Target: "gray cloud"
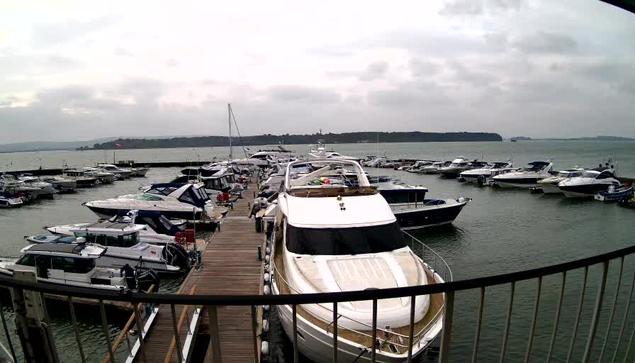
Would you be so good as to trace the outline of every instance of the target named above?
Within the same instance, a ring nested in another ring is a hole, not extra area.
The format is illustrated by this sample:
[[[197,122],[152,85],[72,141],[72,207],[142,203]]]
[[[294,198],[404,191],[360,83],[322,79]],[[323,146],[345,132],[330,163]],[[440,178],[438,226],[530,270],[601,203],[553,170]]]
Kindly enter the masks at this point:
[[[565,34],[553,33],[540,31],[532,35],[521,38],[515,41],[513,45],[520,50],[527,53],[550,54],[566,54],[575,53],[578,49],[578,42],[570,36]]]
[[[311,103],[339,103],[341,100],[341,95],[335,91],[311,87],[292,85],[283,85],[281,86],[274,86],[269,88],[266,92],[269,97],[273,100],[280,101],[297,101]]]
[[[371,81],[383,78],[386,74],[389,68],[389,64],[387,62],[379,61],[378,62],[374,62],[368,65],[364,71],[360,74],[359,79],[362,81]]]
[[[120,19],[114,16],[105,16],[86,22],[82,22],[71,20],[55,23],[37,24],[33,29],[32,41],[34,45],[40,47],[63,43],[80,38],[113,25],[117,23]]]
[[[442,68],[440,64],[434,62],[426,59],[413,58],[409,60],[408,66],[410,73],[413,77],[429,77],[436,74],[441,71]]]
[[[524,0],[449,0],[444,3],[444,5],[440,11],[440,14],[446,16],[472,16],[481,15],[488,12],[516,10],[520,9],[524,5]]]

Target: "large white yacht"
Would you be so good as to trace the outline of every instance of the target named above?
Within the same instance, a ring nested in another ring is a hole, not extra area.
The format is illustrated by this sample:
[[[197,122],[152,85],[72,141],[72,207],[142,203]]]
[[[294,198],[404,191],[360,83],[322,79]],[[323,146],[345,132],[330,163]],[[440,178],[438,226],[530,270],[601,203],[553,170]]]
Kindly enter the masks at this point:
[[[569,178],[578,177],[581,175],[584,170],[583,168],[574,168],[558,171],[556,175],[546,178],[542,180],[538,181],[538,187],[542,190],[544,194],[559,194],[563,191],[558,187],[559,183]]]
[[[538,187],[538,181],[548,178],[552,176],[551,171],[553,164],[548,161],[535,161],[528,163],[528,167],[519,170],[494,176],[492,179],[494,185],[501,187],[524,188],[533,188]]]
[[[421,260],[412,250],[387,202],[369,182],[360,165],[353,161],[323,159],[318,162],[325,166],[309,174],[293,179],[288,171],[283,190],[278,198],[278,212],[273,240],[274,276],[272,286],[272,294],[296,294],[323,293],[403,287],[440,283],[444,282],[438,269],[433,270],[429,264]],[[376,353],[378,362],[404,362],[408,355],[411,303],[411,298],[378,300],[376,330],[379,341]],[[369,361],[372,349],[372,315],[373,305],[371,300],[338,304],[338,360],[344,362]],[[310,304],[299,307],[297,316],[298,350],[314,362],[331,362],[333,357],[332,304]],[[444,294],[428,296],[417,296],[414,309],[413,357],[423,352],[442,330]],[[356,186],[329,184],[327,180],[333,169],[348,167],[355,173],[358,182]],[[293,338],[293,318],[291,305],[278,306],[284,331]],[[292,169],[294,163],[289,163],[288,170]]]
[[[163,184],[155,184],[141,194],[122,195],[116,198],[93,201],[84,204],[100,217],[109,217],[125,213],[132,210],[145,211],[155,211],[160,212],[168,218],[193,220],[197,221],[207,217],[211,218],[212,220],[220,218],[215,212],[214,203],[207,194],[204,187],[200,184],[192,184],[167,183]]]
[[[326,145],[321,142],[319,142],[316,146],[311,148],[309,154],[309,159],[324,159],[347,160],[352,160],[359,161],[361,158],[357,158],[340,154],[341,153],[331,150],[327,150]]]
[[[585,171],[578,177],[571,178],[561,181],[558,185],[559,189],[563,192],[566,197],[593,197],[595,194],[606,191],[612,186],[616,187],[621,185],[621,181],[617,180],[612,169],[606,169],[601,171],[597,170],[589,170]]]
[[[492,162],[482,168],[467,170],[460,173],[460,178],[464,179],[467,183],[485,183],[487,179],[495,175],[514,170],[512,162],[506,161],[508,162]]]

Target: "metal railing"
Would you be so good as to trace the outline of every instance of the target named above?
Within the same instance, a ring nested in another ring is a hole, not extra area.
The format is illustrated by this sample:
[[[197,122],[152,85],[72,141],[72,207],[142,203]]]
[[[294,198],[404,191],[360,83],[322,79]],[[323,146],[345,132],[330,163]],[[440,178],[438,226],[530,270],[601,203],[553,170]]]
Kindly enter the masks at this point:
[[[19,280],[9,276],[0,276],[0,287],[13,289],[14,302],[26,293],[35,291],[35,295],[52,294],[66,297],[77,353],[73,355],[77,361],[91,361],[82,347],[82,334],[75,315],[75,305],[80,299],[95,301],[99,307],[104,341],[102,346],[113,361],[119,360],[113,350],[105,306],[106,301],[118,301],[131,302],[136,308],[141,304],[173,306],[177,305],[204,306],[210,313],[210,346],[214,349],[215,363],[224,359],[219,337],[218,309],[227,306],[240,306],[251,307],[254,327],[251,331],[256,352],[262,323],[256,321],[256,307],[290,305],[293,316],[292,342],[298,341],[297,317],[299,304],[333,304],[332,330],[333,361],[337,361],[338,343],[338,303],[372,300],[373,314],[371,329],[372,341],[377,341],[377,332],[382,330],[377,326],[378,300],[397,298],[416,298],[423,295],[444,294],[443,325],[438,360],[447,363],[454,348],[458,351],[456,361],[477,361],[479,354],[494,355],[492,346],[498,346],[498,360],[503,363],[512,352],[517,356],[522,349],[525,362],[538,358],[537,352],[546,352],[543,358],[550,362],[557,355],[563,360],[566,352],[566,361],[629,361],[633,354],[632,349],[635,333],[631,309],[635,279],[631,255],[635,253],[635,245],[626,248],[574,261],[528,270],[485,277],[412,287],[319,294],[261,295],[196,295],[152,294],[124,291],[98,291],[94,289],[68,286],[59,286]],[[500,287],[508,288],[507,304],[502,329],[485,329],[487,319],[484,313],[486,291],[494,290]],[[532,312],[527,324],[523,324],[529,331],[524,347],[510,350],[511,331],[515,321],[517,311],[521,310],[517,302],[534,294]],[[459,332],[454,330],[453,319],[464,319],[468,312],[454,307],[468,299],[456,299],[462,292],[477,296],[478,309],[468,311],[476,317],[476,324],[461,325]],[[9,349],[16,360],[34,361],[33,351],[21,349],[6,317],[2,313],[2,322]],[[45,308],[41,326],[45,338],[37,348],[54,357],[58,352],[48,309]],[[554,277],[560,282],[554,286],[558,297],[549,319],[539,318],[544,315],[546,289],[545,280]],[[453,335],[465,335],[467,330],[474,331],[472,347],[469,353],[463,348],[455,348],[452,343]],[[379,358],[375,344],[366,352],[362,352],[360,361],[375,361]],[[137,361],[153,361],[140,339]],[[537,335],[540,323],[547,320],[552,321],[548,337]],[[526,295],[521,285],[528,281],[535,283],[536,288]],[[179,351],[183,350],[177,328],[171,333]],[[583,273],[582,281],[572,285],[570,276],[579,272]],[[144,331],[140,314],[134,314],[138,332]],[[567,289],[575,286],[576,301],[571,303],[571,294]],[[15,305],[16,321],[20,320],[22,307]],[[177,314],[169,314],[173,324],[169,325],[171,330],[176,322]],[[565,327],[563,316],[569,314],[571,324]],[[298,357],[298,345],[294,344],[294,357]],[[562,349],[564,339],[568,340],[567,349]],[[587,298],[590,293],[596,294],[594,299]],[[580,349],[580,340],[584,340],[584,347]],[[408,344],[408,352],[412,352],[412,345]],[[601,328],[605,331],[602,337],[599,333]],[[184,361],[182,357],[176,357],[178,362]],[[412,313],[410,327],[414,326]],[[613,295],[607,298],[612,287]],[[494,335],[502,334],[499,340]]]

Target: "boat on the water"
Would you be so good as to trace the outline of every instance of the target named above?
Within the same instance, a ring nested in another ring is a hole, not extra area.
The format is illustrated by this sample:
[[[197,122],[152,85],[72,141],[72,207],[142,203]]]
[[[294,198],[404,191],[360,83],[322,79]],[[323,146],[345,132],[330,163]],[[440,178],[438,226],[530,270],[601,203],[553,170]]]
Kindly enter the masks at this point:
[[[453,223],[454,221],[470,199],[462,197],[455,199],[424,199],[429,189],[419,186],[396,185],[391,188],[379,188],[380,194],[385,198],[394,214],[400,226],[404,230],[412,230],[445,225]]]
[[[0,208],[14,208],[21,207],[24,203],[22,199],[12,194],[7,193],[3,192],[0,192]]]
[[[594,195],[594,199],[599,201],[606,202],[617,202],[622,200],[627,199],[632,196],[634,191],[633,187],[629,185],[625,185],[618,187],[611,185],[606,191],[600,192]]]
[[[16,196],[22,199],[23,203],[27,203],[37,199],[42,191],[41,188],[37,187],[30,186],[19,180],[14,175],[10,174],[0,174],[0,192]]]
[[[75,180],[69,179],[63,177],[57,176],[41,176],[39,179],[45,182],[49,183],[55,188],[58,193],[69,193],[74,192],[77,188],[77,184]]]
[[[114,174],[95,167],[85,167],[81,170],[85,171],[85,175],[91,177],[96,178],[100,184],[111,184],[119,178]]]
[[[29,243],[40,244],[73,244],[92,243],[107,247],[105,252],[97,259],[97,266],[117,268],[121,268],[127,264],[141,270],[151,269],[158,273],[172,274],[186,272],[190,267],[190,257],[187,251],[180,245],[173,243],[159,245],[140,242],[139,233],[146,228],[142,225],[115,225],[107,221],[103,223],[96,223],[90,226],[71,229],[72,236],[48,235],[36,235],[24,237]]]
[[[508,161],[504,162],[492,162],[488,164],[482,168],[478,168],[464,171],[459,174],[459,177],[468,183],[478,183],[482,185],[486,183],[489,178],[496,175],[514,170],[511,162]]]
[[[409,240],[401,229],[387,202],[369,182],[361,166],[353,161],[320,160],[320,164],[331,162],[353,170],[359,183],[355,186],[312,182],[329,176],[332,171],[328,166],[292,180],[289,172],[277,201],[278,215],[272,237],[274,242],[272,294],[304,294],[415,286],[445,282],[438,272],[419,258],[408,245]],[[382,337],[382,343],[376,347],[377,362],[404,362],[407,358],[411,311],[414,312],[412,354],[414,358],[424,351],[442,330],[444,294],[418,296],[411,309],[412,299],[389,299],[377,301],[377,316],[376,335]],[[340,362],[368,361],[371,357],[373,328],[373,303],[369,301],[338,304],[338,329],[337,354]],[[331,362],[333,353],[333,336],[330,330],[333,316],[332,304],[306,304],[297,309],[298,350],[313,362]],[[293,341],[293,314],[291,305],[277,306],[284,330]]]
[[[446,178],[455,178],[462,172],[471,169],[469,160],[462,156],[459,156],[453,160],[450,165],[441,167],[437,170],[441,175]]]
[[[41,198],[53,198],[53,195],[57,193],[57,191],[52,184],[44,181],[30,174],[21,174],[17,179],[24,184],[29,187],[36,188],[40,190],[38,197]]]
[[[558,186],[560,182],[569,178],[576,177],[580,176],[584,170],[583,168],[572,168],[574,169],[569,169],[558,171],[556,175],[546,178],[542,180],[538,181],[538,188],[540,188],[544,194],[558,194],[563,193]]]
[[[183,183],[163,183],[161,184],[154,184],[142,193],[138,194],[123,195],[116,198],[88,202],[83,204],[99,216],[107,218],[126,213],[133,210],[155,212],[159,212],[170,219],[183,219],[197,221],[207,220],[216,221],[222,217],[215,208],[214,202],[209,197],[202,184]]]
[[[610,186],[617,187],[621,187],[621,182],[617,180],[612,169],[605,169],[601,171],[597,170],[585,170],[580,176],[571,178],[561,181],[558,185],[559,189],[563,192],[565,196],[570,198],[585,197],[592,197],[596,194],[607,191]]]
[[[97,164],[97,168],[102,170],[106,172],[112,173],[119,177],[121,179],[126,179],[132,175],[132,170],[128,169],[120,168],[113,164],[102,163],[98,163],[100,164]]]
[[[174,236],[185,231],[187,220],[171,220],[167,218],[159,212],[137,211],[131,211],[127,213],[118,215],[108,219],[102,219],[96,222],[90,223],[80,223],[46,227],[44,228],[51,233],[59,235],[73,236],[75,231],[80,229],[85,231],[107,229],[124,229],[131,225],[139,228],[139,241],[154,244],[166,244],[175,242]]]
[[[55,285],[90,287],[96,289],[120,291],[128,289],[146,291],[153,284],[158,287],[159,277],[151,270],[140,272],[129,269],[122,271],[118,269],[101,267],[97,266],[97,260],[106,252],[107,248],[99,245],[83,243],[75,244],[33,244],[21,249],[21,256],[17,259],[0,259],[0,274],[12,276],[17,271],[31,271],[36,273],[38,282]]]
[[[87,175],[86,170],[72,169],[67,169],[63,171],[63,175],[66,179],[70,179],[75,181],[78,188],[92,187],[98,184],[98,179],[94,177]]]
[[[430,165],[425,166],[419,169],[417,173],[424,174],[439,174],[439,173],[442,168],[450,166],[452,163],[452,161],[436,161],[438,162],[434,162]]]
[[[553,164],[549,161],[534,161],[527,164],[529,166],[518,171],[513,171],[497,175],[491,178],[494,186],[516,188],[534,188],[538,187],[538,181],[548,178],[552,176],[551,171]]]
[[[353,160],[357,161],[361,159],[359,158],[353,157],[340,154],[340,153],[333,150],[328,150],[325,144],[320,141],[317,145],[311,148],[309,152],[309,159],[324,159],[347,160]]]

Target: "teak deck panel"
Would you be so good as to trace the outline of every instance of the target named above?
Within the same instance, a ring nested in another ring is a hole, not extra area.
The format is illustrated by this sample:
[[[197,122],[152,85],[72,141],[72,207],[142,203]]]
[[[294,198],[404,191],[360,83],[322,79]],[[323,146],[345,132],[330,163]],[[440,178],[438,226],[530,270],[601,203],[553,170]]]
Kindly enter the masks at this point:
[[[256,187],[254,182],[243,194],[245,198],[238,200],[208,244],[202,254],[202,269],[190,271],[178,293],[188,293],[193,286],[197,285],[196,294],[232,295],[261,294],[262,262],[258,260],[257,247],[263,242],[263,235],[255,232],[254,219],[248,219],[250,195]],[[252,335],[251,307],[217,307],[223,363],[255,362]],[[162,305],[157,317],[145,340],[145,349],[148,362],[164,362],[173,336],[173,330],[170,305]],[[181,344],[184,344],[188,321],[187,319],[181,328]],[[200,325],[202,330],[206,330],[209,325],[205,310]],[[176,318],[178,322],[183,306],[176,306]],[[175,351],[170,362],[179,362]],[[211,352],[207,352],[206,361],[210,361]],[[137,354],[136,362],[141,362],[141,354]],[[190,308],[189,313],[190,319],[194,309]]]

